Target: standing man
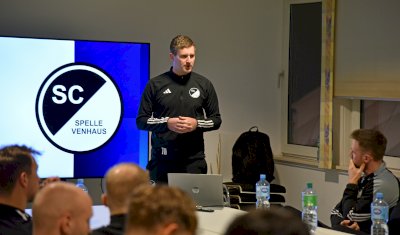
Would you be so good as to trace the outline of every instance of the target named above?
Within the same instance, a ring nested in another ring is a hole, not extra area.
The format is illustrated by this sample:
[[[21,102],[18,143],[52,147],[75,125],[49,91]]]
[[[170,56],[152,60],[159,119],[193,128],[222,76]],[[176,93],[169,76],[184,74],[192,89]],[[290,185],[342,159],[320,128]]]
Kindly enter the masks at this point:
[[[387,141],[384,135],[377,130],[365,129],[354,130],[351,136],[352,140],[351,149],[351,157],[348,170],[348,181],[341,200],[331,212],[331,221],[333,229],[350,232],[360,231],[369,234],[371,225],[370,206],[375,194],[379,192],[383,193],[384,199],[388,204],[390,209],[396,205],[399,198],[399,186],[397,178],[386,167],[383,157],[385,153]]]
[[[194,43],[188,36],[178,35],[170,42],[170,57],[172,62],[172,66],[169,71],[158,76],[150,80],[145,89],[142,98],[136,122],[138,128],[152,132],[152,155],[147,167],[150,172],[150,178],[157,182],[167,182],[167,173],[171,172],[192,173],[207,173],[207,164],[205,160],[203,132],[219,129],[221,123],[217,95],[211,82],[204,77],[192,71],[195,60],[195,52],[196,48]]]

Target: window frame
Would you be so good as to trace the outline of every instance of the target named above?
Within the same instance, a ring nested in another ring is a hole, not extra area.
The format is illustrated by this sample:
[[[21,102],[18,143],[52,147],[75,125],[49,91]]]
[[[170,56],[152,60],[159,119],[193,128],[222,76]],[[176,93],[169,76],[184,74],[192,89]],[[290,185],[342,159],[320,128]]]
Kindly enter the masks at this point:
[[[282,105],[281,116],[281,150],[282,154],[279,156],[275,156],[275,159],[282,162],[289,162],[314,167],[318,167],[318,159],[317,155],[318,151],[317,147],[302,146],[287,143],[288,137],[288,87],[289,45],[290,11],[290,4],[312,3],[321,2],[323,0],[284,0],[284,6],[283,35],[282,60],[283,72],[279,75],[280,85],[282,90],[281,95]],[[348,168],[349,158],[351,143],[350,135],[353,130],[360,128],[361,124],[361,102],[359,98],[339,97],[333,97],[333,114],[332,118],[333,124],[332,135],[332,169],[343,172],[347,172]],[[400,177],[400,157],[384,156],[384,160],[391,171],[398,177]],[[320,108],[322,103],[320,100]]]
[[[361,99],[356,99],[336,98],[334,101],[334,108],[336,116],[333,117],[334,122],[334,126],[339,127],[333,130],[336,134],[333,139],[334,142],[333,149],[334,156],[338,156],[335,159],[336,161],[334,165],[337,170],[348,170],[349,157],[351,146],[350,135],[352,131],[361,127]],[[400,157],[384,156],[384,161],[386,162],[386,166],[398,177],[400,177]]]
[[[281,160],[305,164],[314,166],[318,166],[318,147],[304,146],[292,144],[288,144],[288,87],[289,77],[288,79],[289,71],[289,44],[290,22],[290,8],[291,4],[316,3],[322,3],[322,0],[285,0],[284,4],[283,37],[283,52],[282,63],[284,70],[280,77],[282,86],[282,114],[281,129],[282,127],[281,142],[282,156],[278,157],[277,160]],[[321,19],[322,21],[322,14]],[[321,108],[321,101],[320,106]],[[322,58],[322,52],[321,55]]]

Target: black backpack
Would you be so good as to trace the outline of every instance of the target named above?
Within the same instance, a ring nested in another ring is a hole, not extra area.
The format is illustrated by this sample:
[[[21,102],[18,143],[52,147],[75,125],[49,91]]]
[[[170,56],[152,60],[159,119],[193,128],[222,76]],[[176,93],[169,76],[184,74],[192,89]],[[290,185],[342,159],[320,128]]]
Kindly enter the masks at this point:
[[[274,163],[272,150],[270,144],[269,136],[266,134],[258,131],[258,127],[254,126],[247,131],[241,134],[234,144],[232,151],[232,170],[233,176],[232,181],[235,183],[239,183],[249,185],[250,189],[254,188],[255,183],[260,179],[260,174],[265,174],[267,182],[271,182],[274,178]]]

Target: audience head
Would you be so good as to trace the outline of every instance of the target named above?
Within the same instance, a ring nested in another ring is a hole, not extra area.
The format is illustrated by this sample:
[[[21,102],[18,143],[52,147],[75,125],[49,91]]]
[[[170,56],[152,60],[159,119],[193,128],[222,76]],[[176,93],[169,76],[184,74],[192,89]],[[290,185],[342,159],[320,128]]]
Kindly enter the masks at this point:
[[[380,131],[371,129],[359,129],[352,132],[351,137],[353,139],[352,148],[353,151],[353,147],[358,147],[359,151],[363,154],[368,154],[372,156],[373,160],[377,161],[381,161],[382,160],[386,150],[387,139],[386,138]]]
[[[129,208],[125,234],[128,235],[137,235],[141,234],[154,235],[162,234],[187,235],[192,235],[196,233],[197,225],[196,209],[194,201],[183,191],[181,189],[164,185],[159,185],[153,186],[147,185],[143,185],[133,190],[130,196],[129,203]]]
[[[37,174],[37,170],[38,166],[34,158],[34,156],[41,154],[39,152],[26,146],[13,145],[7,146],[0,149],[0,198],[2,199],[2,203],[7,203],[7,198],[11,200],[10,203],[14,206],[22,210],[25,209],[27,202],[32,202],[39,188],[39,182],[40,180]]]
[[[276,209],[271,208],[270,210],[254,210],[240,216],[233,220],[226,230],[225,235],[309,235],[308,227],[304,224],[300,218],[284,208]]]
[[[127,200],[133,188],[143,184],[149,184],[150,181],[148,173],[137,165],[132,163],[122,163],[114,166],[108,170],[105,177],[106,185],[106,192],[102,196],[102,200],[105,205],[109,207],[111,214],[123,214],[127,213]]]
[[[33,234],[36,235],[59,234],[70,235],[87,235],[90,231],[89,221],[92,215],[92,201],[88,194],[71,183],[63,182],[55,182],[48,185],[39,191],[36,196],[32,207],[33,229]]]

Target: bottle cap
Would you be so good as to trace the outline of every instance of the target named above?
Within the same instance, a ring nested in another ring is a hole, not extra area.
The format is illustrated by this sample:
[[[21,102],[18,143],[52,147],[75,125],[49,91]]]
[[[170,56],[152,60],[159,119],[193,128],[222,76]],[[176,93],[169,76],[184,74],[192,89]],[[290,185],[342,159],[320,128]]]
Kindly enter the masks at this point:
[[[83,184],[84,183],[84,179],[77,179],[77,183]]]
[[[376,193],[376,198],[383,199],[383,193],[379,192]]]
[[[306,182],[308,183],[306,184],[308,189],[311,189],[313,186],[314,185],[310,182]]]
[[[265,179],[266,177],[266,175],[264,174],[260,174],[260,179]]]

